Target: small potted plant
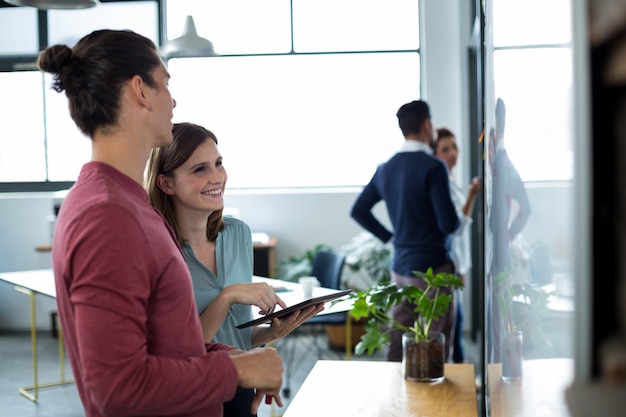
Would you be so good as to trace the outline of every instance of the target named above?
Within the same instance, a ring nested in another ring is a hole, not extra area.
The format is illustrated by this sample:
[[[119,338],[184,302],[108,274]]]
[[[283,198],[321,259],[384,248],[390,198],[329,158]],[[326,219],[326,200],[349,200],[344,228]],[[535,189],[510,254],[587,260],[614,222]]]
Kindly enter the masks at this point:
[[[413,271],[414,275],[423,279],[427,285],[424,290],[415,286],[398,287],[390,282],[382,283],[367,290],[351,294],[354,301],[353,307],[350,313],[357,320],[365,317],[369,318],[366,326],[365,333],[356,347],[356,354],[360,355],[366,352],[370,355],[375,351],[390,343],[390,332],[394,330],[403,330],[403,357],[404,375],[406,379],[416,381],[438,381],[443,379],[445,358],[445,335],[439,332],[431,331],[432,322],[442,317],[448,312],[453,296],[441,290],[447,288],[454,290],[464,287],[463,282],[455,274],[445,273],[434,274],[431,267],[425,272]],[[407,327],[393,318],[389,311],[393,306],[400,305],[405,297],[415,306],[413,325]]]

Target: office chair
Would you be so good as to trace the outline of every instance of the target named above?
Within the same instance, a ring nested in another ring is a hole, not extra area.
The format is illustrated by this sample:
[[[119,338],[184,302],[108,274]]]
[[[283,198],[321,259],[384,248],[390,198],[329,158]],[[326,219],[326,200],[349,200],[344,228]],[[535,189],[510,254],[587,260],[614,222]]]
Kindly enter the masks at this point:
[[[283,394],[287,399],[290,395],[290,382],[294,365],[303,361],[296,361],[296,349],[299,342],[308,340],[313,349],[307,349],[299,354],[302,356],[314,352],[319,360],[323,352],[328,347],[323,345],[327,341],[325,330],[325,325],[344,325],[348,316],[348,312],[340,312],[315,316],[310,319],[283,339],[282,348],[277,348],[282,353],[285,365],[286,376]],[[323,287],[341,290],[341,277],[345,261],[345,254],[330,250],[318,250],[315,255],[312,262],[311,275],[316,277]],[[347,345],[346,350],[351,349]]]

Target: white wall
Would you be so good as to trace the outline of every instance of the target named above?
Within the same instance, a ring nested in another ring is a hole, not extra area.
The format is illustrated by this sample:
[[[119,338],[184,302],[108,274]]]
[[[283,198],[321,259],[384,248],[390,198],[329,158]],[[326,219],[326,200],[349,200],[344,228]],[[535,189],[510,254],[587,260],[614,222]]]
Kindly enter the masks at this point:
[[[469,138],[469,119],[470,113],[467,108],[469,100],[468,77],[468,50],[471,44],[472,37],[471,2],[456,0],[422,0],[421,11],[423,17],[421,29],[422,71],[423,80],[422,97],[430,104],[434,127],[446,127],[455,133],[460,145],[460,156],[455,172],[460,183],[469,183],[469,141],[477,138]]]
[[[338,249],[347,244],[355,236],[364,230],[350,218],[349,214],[351,206],[360,190],[332,189],[315,189],[285,192],[269,191],[258,193],[231,192],[226,194],[226,205],[238,209],[238,216],[247,222],[254,231],[267,233],[278,238],[277,255],[278,260],[294,255],[298,255],[318,244],[322,243]],[[376,214],[390,227],[385,207],[383,202],[375,207]]]

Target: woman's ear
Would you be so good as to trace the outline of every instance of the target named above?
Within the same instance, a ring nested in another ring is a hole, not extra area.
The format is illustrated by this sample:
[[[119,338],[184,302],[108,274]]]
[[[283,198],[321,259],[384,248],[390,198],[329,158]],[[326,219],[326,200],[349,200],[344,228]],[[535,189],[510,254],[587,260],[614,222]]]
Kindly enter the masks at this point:
[[[157,178],[157,186],[165,193],[169,195],[173,195],[175,194],[172,186],[172,178],[167,176],[163,174],[159,174]]]

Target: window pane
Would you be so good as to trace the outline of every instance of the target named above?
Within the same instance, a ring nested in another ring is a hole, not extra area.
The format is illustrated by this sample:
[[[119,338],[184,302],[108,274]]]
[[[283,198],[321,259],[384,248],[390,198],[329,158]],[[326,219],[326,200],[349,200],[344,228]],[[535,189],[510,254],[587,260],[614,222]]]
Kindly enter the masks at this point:
[[[174,121],[186,121],[202,124],[217,135],[229,178],[229,187],[349,186],[366,184],[378,164],[386,159],[401,146],[403,138],[398,128],[395,113],[401,104],[419,98],[420,87],[419,58],[418,53],[381,53],[377,54],[351,54],[175,59],[169,61],[172,93],[178,104],[174,111]]]
[[[387,50],[417,50],[419,46],[419,13],[417,0],[315,0],[294,0],[294,48],[296,52]]]
[[[201,0],[176,0],[167,2],[167,38],[171,40],[180,37],[183,32],[186,15],[192,15],[199,36],[209,39],[213,44],[217,53],[222,54],[281,53],[290,52],[291,46],[290,11],[289,0],[223,0],[208,2]]]
[[[65,93],[58,93],[50,88],[52,78],[49,74],[45,74],[46,87],[45,92],[45,108],[48,158],[48,176],[50,181],[75,181],[82,165],[90,159],[91,153],[91,141],[80,132],[71,118]]]
[[[16,182],[45,181],[46,177],[45,142],[43,120],[43,112],[42,75],[37,71],[28,72],[0,73],[0,90],[10,99],[0,100],[0,112],[3,121],[0,125],[0,182]]]
[[[569,0],[493,0],[493,43],[495,47],[523,45],[555,44],[571,43],[571,5]]]
[[[506,120],[506,147],[523,180],[531,181],[571,180],[573,176],[573,139],[572,122],[573,118],[572,95],[572,57],[570,48],[549,48],[547,49],[502,50],[494,52],[494,67],[495,97],[500,97],[507,103]]]
[[[72,46],[85,35],[97,29],[129,29],[149,38],[158,45],[158,10],[156,1],[137,1],[139,2],[102,3],[94,8],[74,10],[48,10],[49,32],[49,44],[65,44]]]
[[[0,8],[0,55],[38,54],[39,49],[37,31],[37,10],[29,7],[8,7],[4,8]]]

